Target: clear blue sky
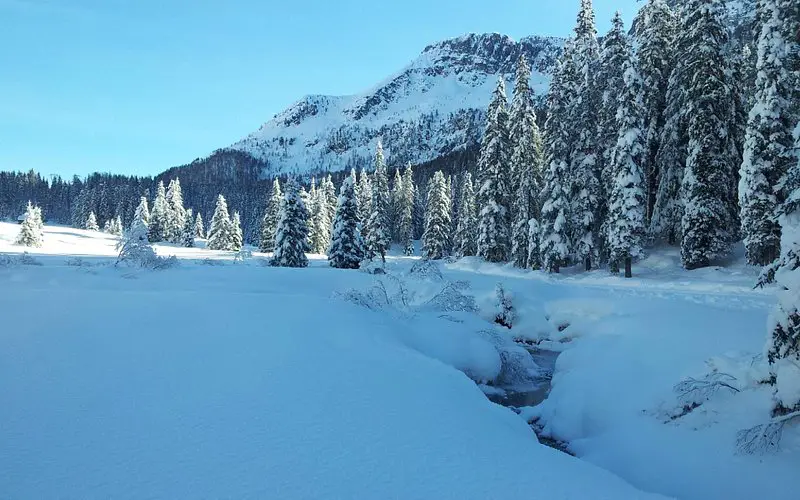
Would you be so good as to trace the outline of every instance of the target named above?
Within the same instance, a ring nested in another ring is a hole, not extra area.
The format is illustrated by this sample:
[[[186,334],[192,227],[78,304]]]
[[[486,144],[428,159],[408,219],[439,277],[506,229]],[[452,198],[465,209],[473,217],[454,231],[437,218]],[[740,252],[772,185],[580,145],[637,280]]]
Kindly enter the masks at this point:
[[[100,171],[147,175],[187,162],[240,139],[305,94],[350,94],[363,90],[409,63],[429,43],[470,32],[501,32],[516,38],[532,34],[566,36],[573,26],[579,0],[505,0],[499,10],[491,0],[179,0],[0,0],[0,170],[33,170],[65,176]],[[628,24],[638,8],[637,0],[595,0],[599,30],[606,31],[614,10],[621,10]]]

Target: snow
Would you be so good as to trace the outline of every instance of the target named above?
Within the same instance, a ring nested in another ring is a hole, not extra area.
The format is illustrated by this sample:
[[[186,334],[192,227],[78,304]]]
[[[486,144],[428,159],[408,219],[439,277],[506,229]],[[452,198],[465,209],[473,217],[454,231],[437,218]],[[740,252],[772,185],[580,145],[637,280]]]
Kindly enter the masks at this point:
[[[116,238],[101,233],[47,226],[42,249],[28,249],[11,244],[20,226],[0,223],[0,254],[30,253],[39,266],[12,261],[0,266],[0,428],[0,498],[282,497],[287,498],[651,498],[650,493],[677,498],[796,498],[793,482],[772,479],[792,476],[800,464],[800,432],[787,424],[780,449],[765,455],[736,454],[736,432],[769,421],[773,389],[760,383],[767,374],[763,358],[768,313],[775,302],[774,290],[752,290],[759,269],[744,266],[742,248],[718,267],[685,272],[677,250],[657,249],[633,267],[633,280],[567,268],[558,277],[484,262],[474,257],[413,267],[420,260],[389,253],[384,276],[330,268],[322,256],[309,255],[309,269],[286,269],[264,266],[265,254],[234,262],[234,253],[157,244],[159,255],[177,255],[180,265],[160,272],[112,266]],[[543,403],[517,414],[486,399],[514,392],[513,382],[538,371],[533,359],[522,365],[513,337],[559,352],[549,396]],[[676,394],[677,383],[710,375],[731,385],[699,396]],[[499,282],[512,300],[516,317],[512,330],[493,325]],[[446,311],[435,298],[448,285],[451,293],[474,297],[474,305]],[[543,435],[566,443],[575,458],[540,445],[526,421],[536,419]],[[690,399],[700,405],[685,415],[683,405]]]
[[[96,232],[46,226],[43,247],[30,255],[39,265],[22,265],[16,259],[0,268],[0,299],[3,327],[0,331],[0,475],[1,498],[519,498],[538,493],[550,498],[651,498],[608,472],[539,444],[529,426],[512,412],[489,402],[476,384],[450,364],[479,368],[490,357],[486,342],[460,329],[457,322],[419,313],[408,316],[364,309],[336,296],[344,289],[369,287],[374,276],[329,268],[324,260],[313,258],[310,269],[281,269],[260,265],[263,255],[234,265],[231,253],[158,245],[159,255],[177,254],[181,265],[161,272],[111,266],[115,238]],[[20,255],[25,249],[11,244],[19,226],[0,222],[0,252]],[[390,262],[400,273],[416,260],[397,258]],[[447,324],[451,332],[440,336],[435,327]],[[204,265],[208,256],[220,265]]]

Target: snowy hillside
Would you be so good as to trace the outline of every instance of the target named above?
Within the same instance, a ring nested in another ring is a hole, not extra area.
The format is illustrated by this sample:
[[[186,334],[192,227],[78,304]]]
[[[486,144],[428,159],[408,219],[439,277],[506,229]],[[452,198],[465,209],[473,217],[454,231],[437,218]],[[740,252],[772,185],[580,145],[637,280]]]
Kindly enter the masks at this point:
[[[769,419],[771,388],[757,384],[766,315],[774,300],[771,291],[752,291],[755,271],[738,263],[692,272],[679,270],[676,251],[658,251],[637,266],[637,279],[622,280],[603,271],[555,277],[467,259],[415,268],[416,258],[389,257],[386,276],[332,269],[315,255],[306,270],[264,267],[261,255],[236,263],[232,253],[158,245],[159,254],[179,256],[179,266],[159,272],[112,266],[115,238],[101,233],[45,226],[44,246],[23,257],[24,248],[11,244],[20,226],[0,222],[0,424],[1,498],[512,498],[593,499],[654,498],[643,491],[684,499],[796,498],[792,481],[771,481],[773,475],[788,477],[800,466],[800,433],[785,428],[781,450],[764,456],[735,455],[736,432]],[[538,342],[540,348],[560,351],[549,396],[542,404],[515,412],[489,402],[475,382],[493,381],[485,392],[501,395],[527,376],[514,339]],[[686,400],[672,388],[687,377],[701,378],[712,369],[730,376],[728,389],[695,397],[691,412],[681,409]],[[516,309],[511,330],[492,324],[495,284],[507,289]],[[526,420],[579,456],[574,458],[539,444]]]
[[[305,172],[312,170],[338,171],[365,161],[370,157],[378,138],[382,138],[392,164],[419,163],[432,160],[453,150],[476,144],[482,133],[484,111],[499,74],[510,83],[519,54],[525,53],[533,67],[532,86],[538,97],[547,92],[550,72],[564,40],[544,37],[525,38],[518,42],[501,34],[469,35],[437,43],[426,48],[419,57],[398,73],[361,94],[343,97],[307,96],[265,124],[256,132],[230,147],[250,154],[269,163],[270,173]]]

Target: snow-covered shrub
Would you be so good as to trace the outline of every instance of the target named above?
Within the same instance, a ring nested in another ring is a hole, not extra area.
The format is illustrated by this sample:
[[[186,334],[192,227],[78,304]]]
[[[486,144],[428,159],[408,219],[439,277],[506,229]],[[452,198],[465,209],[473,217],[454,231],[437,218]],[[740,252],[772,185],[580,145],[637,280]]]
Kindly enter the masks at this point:
[[[21,265],[34,266],[40,266],[43,264],[38,260],[36,259],[27,252],[24,252],[19,258],[19,262]]]
[[[525,348],[518,345],[509,337],[496,330],[487,329],[478,332],[481,337],[491,343],[500,355],[501,363],[501,370],[495,379],[491,381],[495,385],[501,385],[507,387],[530,385],[542,377],[542,371]]]
[[[496,323],[507,328],[512,329],[516,317],[516,310],[512,301],[513,296],[510,292],[506,291],[502,284],[498,283],[495,290],[496,294],[496,313],[494,321]]]
[[[422,308],[426,310],[433,310],[443,312],[470,312],[474,313],[479,311],[474,297],[470,295],[466,295],[461,292],[464,288],[464,282],[456,282],[454,283],[449,283],[438,293],[422,305]]]
[[[43,226],[41,213],[41,209],[33,206],[29,201],[28,203],[24,219],[20,227],[20,231],[15,241],[16,245],[31,247],[41,247],[43,242]]]
[[[379,260],[375,259],[364,259],[359,265],[358,269],[362,272],[369,274],[378,275],[385,275],[386,271],[383,262]]]
[[[372,310],[389,310],[404,313],[408,312],[411,304],[411,294],[404,282],[392,276],[388,276],[384,279],[379,279],[370,287],[363,291],[352,289],[337,294],[341,299]]]
[[[444,279],[438,265],[434,262],[430,260],[418,260],[411,268],[408,273],[409,277],[422,280],[426,280],[438,282],[444,281]]]
[[[243,248],[234,254],[234,263],[241,263],[252,258],[253,255],[251,250]]]
[[[117,266],[121,263],[134,266],[151,269],[164,269],[177,265],[177,259],[173,256],[168,258],[160,257],[156,254],[148,239],[148,226],[136,218],[128,231],[118,243],[117,246],[119,253],[117,261]]]

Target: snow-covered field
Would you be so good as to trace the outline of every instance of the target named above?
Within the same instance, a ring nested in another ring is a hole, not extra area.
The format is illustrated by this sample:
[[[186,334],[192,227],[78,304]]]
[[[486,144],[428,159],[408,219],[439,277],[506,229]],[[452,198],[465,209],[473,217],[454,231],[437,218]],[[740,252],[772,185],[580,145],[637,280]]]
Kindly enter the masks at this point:
[[[27,250],[11,244],[19,226],[0,224],[0,498],[650,498],[649,493],[681,498],[797,498],[791,478],[800,465],[795,429],[785,432],[782,449],[772,455],[736,455],[736,431],[768,420],[770,390],[744,379],[756,372],[748,363],[764,346],[766,315],[774,300],[771,291],[751,291],[756,271],[739,266],[690,272],[679,271],[673,254],[663,250],[635,268],[637,278],[625,281],[602,272],[554,277],[469,260],[438,265],[442,275],[411,272],[415,259],[390,257],[385,276],[331,269],[320,256],[306,270],[264,267],[262,255],[237,263],[230,253],[158,245],[160,255],[177,255],[180,265],[157,272],[114,266],[115,237],[70,228],[46,227],[44,248]],[[561,349],[549,399],[518,414],[488,401],[475,382],[515,380],[536,369],[524,363],[508,370],[519,351],[511,337],[521,337]],[[741,392],[719,390],[688,415],[673,419],[683,406],[672,387],[687,376],[702,377],[712,356]],[[518,316],[511,331],[491,324],[495,286],[499,281],[512,293]],[[539,444],[526,419],[535,419],[546,435],[568,442],[577,459]],[[452,305],[465,296],[474,298],[478,312],[458,311]]]

